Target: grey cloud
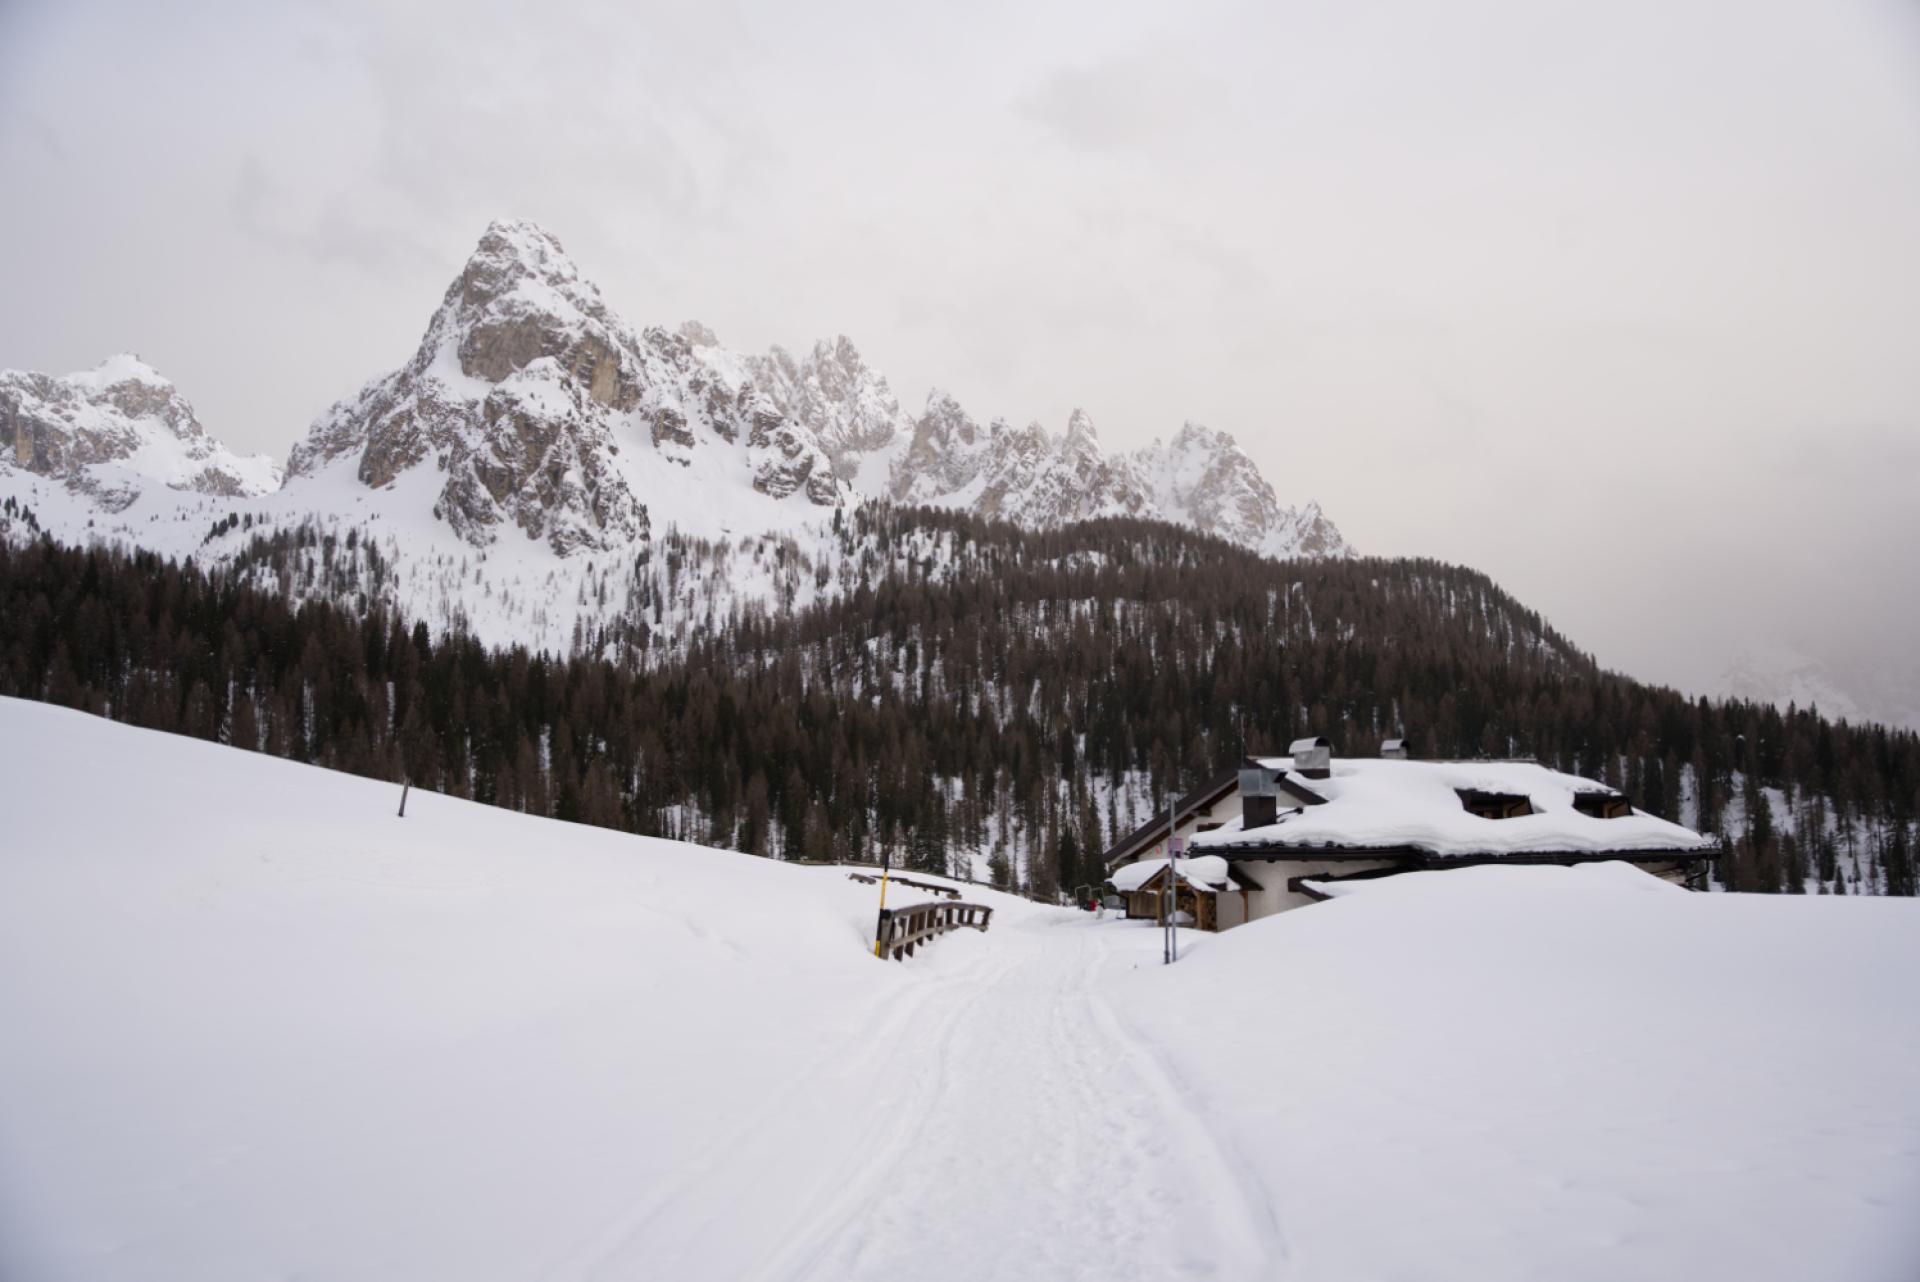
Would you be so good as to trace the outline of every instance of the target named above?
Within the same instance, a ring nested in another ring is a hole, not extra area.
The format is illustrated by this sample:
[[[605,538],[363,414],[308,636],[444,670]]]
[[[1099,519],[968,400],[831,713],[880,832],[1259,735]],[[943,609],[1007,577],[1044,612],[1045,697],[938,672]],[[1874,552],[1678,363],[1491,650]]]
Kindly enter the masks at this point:
[[[1521,0],[1331,7],[1028,2],[950,10],[823,0],[818,4],[248,5],[0,2],[0,165],[15,196],[0,249],[0,366],[73,369],[133,345],[179,380],[209,426],[243,448],[283,452],[318,410],[404,357],[487,220],[507,214],[544,221],[634,323],[697,317],[745,348],[847,332],[910,405],[939,384],[981,417],[1056,423],[1084,404],[1112,446],[1138,445],[1192,417],[1237,434],[1289,501],[1317,498],[1363,550],[1440,556],[1482,567],[1608,661],[1648,677],[1705,689],[1742,642],[1780,637],[1858,667],[1899,668],[1920,634],[1916,517],[1920,326],[1920,10],[1864,0],[1541,7]]]
[[[1099,150],[1135,147],[1179,135],[1225,105],[1224,84],[1171,53],[1140,52],[1084,66],[1062,67],[1014,101],[1017,112],[1071,146]]]

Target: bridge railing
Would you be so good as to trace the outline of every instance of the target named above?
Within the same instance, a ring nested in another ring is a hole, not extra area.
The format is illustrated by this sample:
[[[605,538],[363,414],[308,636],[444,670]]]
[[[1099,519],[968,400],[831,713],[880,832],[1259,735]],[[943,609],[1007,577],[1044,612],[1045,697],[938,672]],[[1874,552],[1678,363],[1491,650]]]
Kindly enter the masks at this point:
[[[943,886],[933,882],[919,881],[897,873],[889,874],[890,884],[911,886],[945,896],[949,899],[959,899],[960,892],[956,887]],[[876,884],[881,880],[880,876],[855,871],[848,874],[848,879],[868,884]]]
[[[876,938],[876,955],[897,960],[912,955],[915,947],[945,932],[963,927],[987,931],[993,909],[983,905],[949,901],[924,903],[898,908],[880,910]]]

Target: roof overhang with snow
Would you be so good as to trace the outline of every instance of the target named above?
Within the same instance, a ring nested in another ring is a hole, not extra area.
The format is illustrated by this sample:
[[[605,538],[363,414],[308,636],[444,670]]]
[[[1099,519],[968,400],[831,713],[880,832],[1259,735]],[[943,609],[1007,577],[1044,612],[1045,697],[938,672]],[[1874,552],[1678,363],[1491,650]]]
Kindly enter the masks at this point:
[[[1210,894],[1222,891],[1235,891],[1240,889],[1230,872],[1227,859],[1217,855],[1203,855],[1195,857],[1178,859],[1177,876],[1182,883],[1197,891]],[[1114,870],[1108,878],[1108,883],[1121,893],[1132,893],[1160,883],[1169,861],[1161,857],[1131,863]]]
[[[1262,762],[1296,787],[1316,793],[1326,803],[1281,813],[1273,823],[1246,830],[1238,817],[1192,840],[1195,854],[1221,854],[1232,860],[1323,859],[1327,860],[1394,859],[1411,863],[1477,861],[1560,863],[1605,858],[1684,861],[1708,859],[1718,850],[1715,841],[1684,827],[1627,807],[1613,818],[1586,812],[1575,800],[1605,789],[1600,784],[1531,762],[1335,759],[1329,778],[1309,781],[1292,778],[1292,760],[1276,757]],[[1496,819],[1469,812],[1461,797],[1487,794],[1526,798],[1533,811]]]
[[[1162,809],[1111,847],[1102,856],[1104,867],[1111,869],[1137,857],[1158,843],[1164,841],[1169,829],[1169,815]],[[1205,811],[1239,791],[1241,768],[1237,767],[1217,774],[1176,802],[1175,811],[1182,821],[1197,812]],[[1324,804],[1325,799],[1307,788],[1303,782],[1283,771],[1276,771],[1275,787],[1278,796],[1300,807]],[[1271,769],[1270,758],[1259,763]]]

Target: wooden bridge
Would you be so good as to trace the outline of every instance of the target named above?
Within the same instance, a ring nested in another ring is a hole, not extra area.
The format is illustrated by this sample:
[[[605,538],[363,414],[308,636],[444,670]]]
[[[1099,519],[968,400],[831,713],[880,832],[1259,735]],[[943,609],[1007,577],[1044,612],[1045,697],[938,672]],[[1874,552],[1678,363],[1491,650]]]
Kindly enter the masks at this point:
[[[941,934],[964,926],[987,931],[993,909],[987,906],[950,901],[924,903],[901,908],[880,910],[876,938],[876,955],[899,960],[912,955],[915,947]]]

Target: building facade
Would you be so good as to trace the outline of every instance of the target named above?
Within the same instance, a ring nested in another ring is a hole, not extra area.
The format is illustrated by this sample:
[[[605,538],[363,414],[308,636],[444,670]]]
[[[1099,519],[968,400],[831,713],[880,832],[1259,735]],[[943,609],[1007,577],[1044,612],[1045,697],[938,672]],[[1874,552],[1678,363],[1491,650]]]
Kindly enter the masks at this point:
[[[1163,883],[1169,831],[1182,839],[1183,865],[1205,863],[1208,876],[1192,876],[1180,866],[1179,886],[1196,901],[1195,919],[1220,929],[1326,899],[1325,883],[1408,871],[1490,864],[1567,864],[1622,860],[1678,884],[1701,888],[1717,845],[1713,839],[1633,808],[1623,795],[1603,784],[1527,761],[1439,761],[1414,759],[1403,740],[1387,740],[1379,757],[1337,759],[1324,739],[1302,739],[1285,756],[1253,758],[1209,780],[1104,852],[1109,885],[1126,898],[1129,915],[1151,904],[1140,888]]]

